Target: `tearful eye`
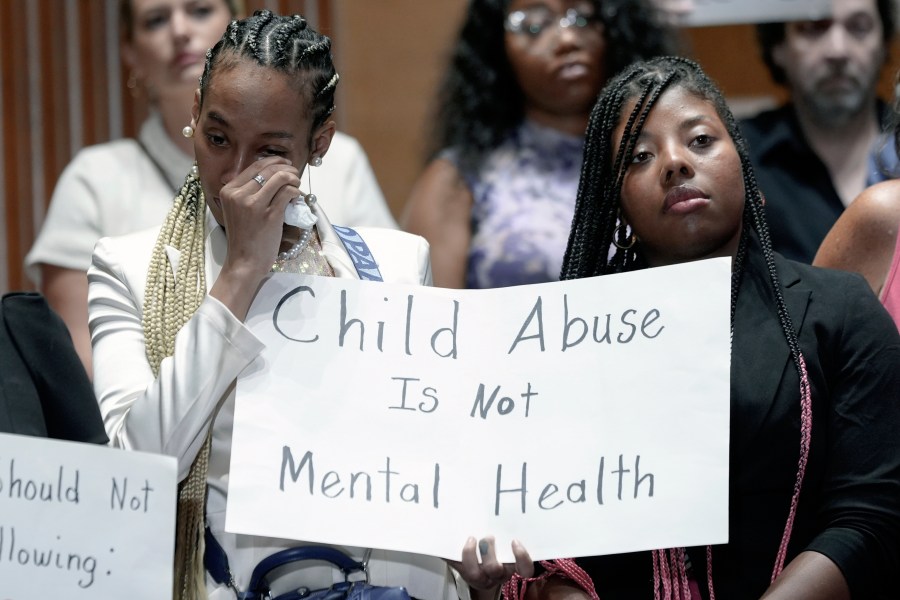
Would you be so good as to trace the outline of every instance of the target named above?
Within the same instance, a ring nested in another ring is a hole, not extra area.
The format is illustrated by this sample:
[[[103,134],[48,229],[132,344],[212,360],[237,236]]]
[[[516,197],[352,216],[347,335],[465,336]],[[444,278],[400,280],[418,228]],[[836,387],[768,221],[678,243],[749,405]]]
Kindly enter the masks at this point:
[[[694,138],[694,145],[699,146],[706,146],[713,142],[713,138],[706,134],[700,134]]]

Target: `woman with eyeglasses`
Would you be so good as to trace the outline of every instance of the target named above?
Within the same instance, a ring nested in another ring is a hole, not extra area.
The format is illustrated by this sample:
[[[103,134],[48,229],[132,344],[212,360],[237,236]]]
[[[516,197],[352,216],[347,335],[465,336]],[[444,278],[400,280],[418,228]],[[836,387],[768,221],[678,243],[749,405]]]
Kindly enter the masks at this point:
[[[405,229],[426,237],[431,245],[435,286],[455,288],[488,288],[558,280],[573,213],[582,157],[583,137],[592,105],[607,79],[636,60],[671,52],[675,40],[645,0],[471,0],[439,94],[437,116],[428,164],[411,193],[404,220]]]

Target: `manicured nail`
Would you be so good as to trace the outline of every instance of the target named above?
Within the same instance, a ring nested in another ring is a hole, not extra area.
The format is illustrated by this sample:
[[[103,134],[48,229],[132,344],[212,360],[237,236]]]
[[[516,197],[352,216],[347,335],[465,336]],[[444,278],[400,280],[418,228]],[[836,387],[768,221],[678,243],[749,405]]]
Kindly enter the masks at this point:
[[[488,550],[489,546],[487,541],[483,539],[479,541],[478,545],[480,554],[484,557],[488,552]]]

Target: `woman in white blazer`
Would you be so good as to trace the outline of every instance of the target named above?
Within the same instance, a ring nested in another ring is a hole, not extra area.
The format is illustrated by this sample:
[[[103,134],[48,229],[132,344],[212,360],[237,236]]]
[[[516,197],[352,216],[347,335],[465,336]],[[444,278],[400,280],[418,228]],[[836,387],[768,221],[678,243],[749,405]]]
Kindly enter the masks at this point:
[[[175,569],[175,598],[232,598],[232,591],[205,575],[200,551],[204,519],[225,551],[238,588],[245,589],[253,567],[272,552],[299,544],[294,541],[227,534],[223,531],[233,422],[235,377],[262,351],[262,344],[243,323],[260,283],[273,269],[347,278],[360,277],[349,254],[313,196],[300,191],[302,168],[318,163],[327,151],[336,127],[330,118],[337,78],[331,59],[329,39],[309,29],[301,16],[281,17],[264,10],[247,19],[233,22],[208,56],[185,135],[194,139],[196,162],[162,227],[98,242],[90,272],[89,312],[95,365],[95,386],[108,435],[117,447],[168,454],[177,458],[180,486]],[[452,573],[441,559],[375,550],[368,566],[374,584],[406,586],[412,596],[427,599],[454,598],[457,594]],[[391,230],[359,229],[386,282],[431,284],[428,245],[422,238]],[[340,572],[322,567],[302,567],[275,584],[321,588],[344,579]],[[358,559],[363,557],[363,549],[347,548]]]

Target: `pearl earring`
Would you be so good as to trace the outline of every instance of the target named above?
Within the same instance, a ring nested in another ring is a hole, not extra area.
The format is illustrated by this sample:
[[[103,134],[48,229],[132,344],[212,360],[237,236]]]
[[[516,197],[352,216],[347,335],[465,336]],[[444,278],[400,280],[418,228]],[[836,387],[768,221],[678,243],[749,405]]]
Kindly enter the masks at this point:
[[[195,177],[199,177],[199,170],[196,161],[194,161],[191,167],[190,171],[192,176]]]
[[[187,126],[186,126],[182,129],[182,133],[183,137],[188,138],[192,138],[194,134],[194,128],[189,125]]]
[[[303,197],[308,205],[316,204],[317,200],[316,194],[312,193],[311,173],[311,169],[306,169],[308,180],[308,184],[309,192]],[[309,161],[310,165],[316,167],[321,166],[322,162],[322,158],[318,156],[314,156]]]

